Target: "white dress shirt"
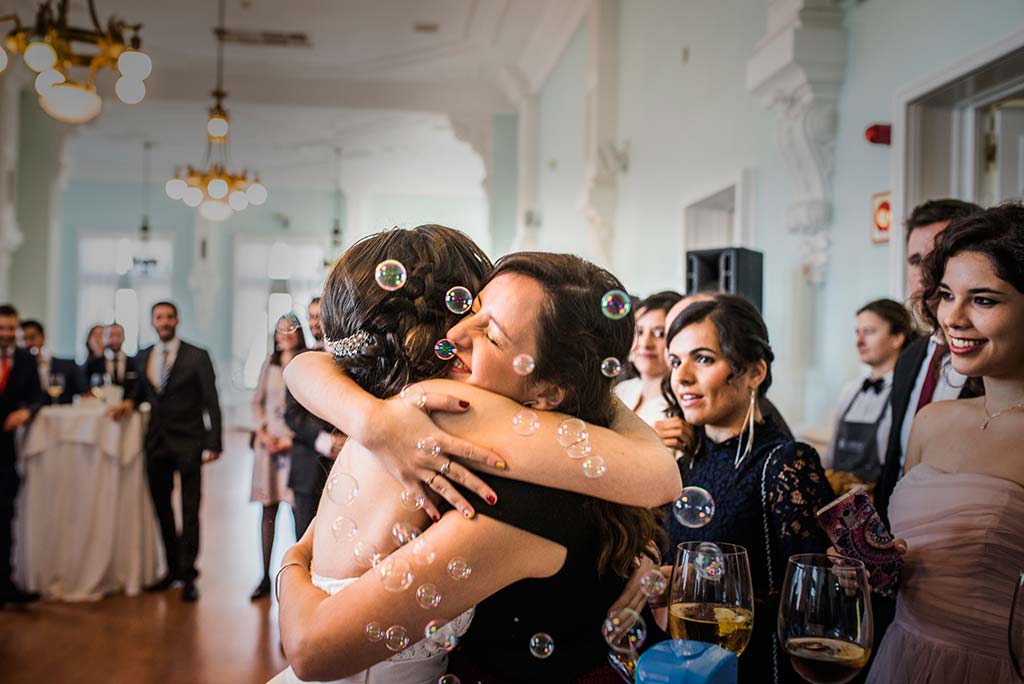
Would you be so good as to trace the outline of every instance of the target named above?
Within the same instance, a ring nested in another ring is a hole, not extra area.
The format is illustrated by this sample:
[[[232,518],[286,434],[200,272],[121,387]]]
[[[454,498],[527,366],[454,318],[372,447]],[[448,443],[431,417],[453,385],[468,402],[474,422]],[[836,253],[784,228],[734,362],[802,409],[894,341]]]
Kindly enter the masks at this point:
[[[126,364],[127,355],[122,351],[113,354],[110,358],[105,359],[105,368],[106,374],[110,376],[112,380],[117,379],[123,384],[125,380]]]
[[[941,343],[933,336],[929,341],[924,363],[921,366],[912,391],[900,433],[901,445],[901,466],[905,460],[913,421],[931,359],[937,345]],[[931,403],[940,401],[957,399],[968,378],[957,371],[952,367],[951,356],[948,352],[943,358]]]
[[[822,459],[822,466],[828,469],[833,467],[839,425],[845,411],[845,418],[848,422],[872,424],[876,422],[884,409],[885,414],[880,421],[876,435],[877,452],[880,463],[884,463],[892,421],[891,405],[887,403],[892,389],[893,371],[891,370],[882,377],[883,383],[881,392],[875,393],[872,389],[862,390],[864,380],[871,376],[867,375],[847,383],[840,392],[837,405],[833,434],[827,450]]]
[[[155,344],[149,358],[147,368],[147,375],[154,388],[160,390],[161,365],[164,361],[164,353],[167,353],[166,362],[167,368],[173,368],[177,354],[180,348],[180,340],[175,337],[170,340],[165,342],[159,341]]]
[[[638,377],[618,383],[613,389],[615,393],[626,406],[649,425],[653,426],[654,422],[666,419],[666,411],[669,407],[667,402],[660,393],[654,400],[642,397],[643,383],[642,378]]]

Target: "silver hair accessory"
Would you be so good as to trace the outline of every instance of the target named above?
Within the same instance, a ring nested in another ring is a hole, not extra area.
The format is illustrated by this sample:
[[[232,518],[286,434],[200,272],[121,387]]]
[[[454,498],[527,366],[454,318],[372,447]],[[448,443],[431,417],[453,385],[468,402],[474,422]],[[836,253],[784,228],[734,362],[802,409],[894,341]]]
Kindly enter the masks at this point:
[[[339,340],[335,340],[325,337],[323,340],[324,348],[331,353],[334,357],[343,358],[354,356],[361,352],[362,347],[372,341],[371,334],[363,330],[360,330],[355,333]]]

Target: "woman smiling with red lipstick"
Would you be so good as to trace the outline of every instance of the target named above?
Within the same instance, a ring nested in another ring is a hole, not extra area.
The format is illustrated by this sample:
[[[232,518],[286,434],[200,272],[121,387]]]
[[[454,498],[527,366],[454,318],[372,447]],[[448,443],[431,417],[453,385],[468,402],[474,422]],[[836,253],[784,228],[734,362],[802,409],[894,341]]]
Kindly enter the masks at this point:
[[[936,684],[1015,681],[1005,638],[1014,582],[1024,563],[1024,316],[1024,206],[1008,203],[956,221],[936,239],[936,247],[925,262],[921,312],[948,340],[954,369],[984,384],[985,395],[971,399],[938,402],[924,407],[914,420],[903,477],[894,492],[889,510],[893,533],[906,540],[908,548],[894,623],[888,630],[868,679],[869,684],[924,682]]]

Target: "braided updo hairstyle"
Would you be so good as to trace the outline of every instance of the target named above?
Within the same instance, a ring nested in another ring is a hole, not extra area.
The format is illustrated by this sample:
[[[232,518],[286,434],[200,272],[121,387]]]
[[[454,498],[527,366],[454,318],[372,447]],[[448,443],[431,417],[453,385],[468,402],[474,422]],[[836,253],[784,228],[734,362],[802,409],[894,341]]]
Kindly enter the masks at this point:
[[[445,302],[446,291],[455,286],[465,286],[475,295],[493,267],[490,260],[470,238],[461,232],[441,225],[428,224],[409,229],[393,229],[368,236],[352,246],[335,262],[326,281],[321,301],[322,326],[325,339],[340,340],[362,330],[370,336],[357,354],[334,359],[363,389],[380,398],[395,395],[408,383],[444,375],[450,362],[440,360],[433,352],[434,345],[460,317],[447,309]],[[392,291],[383,290],[375,281],[375,266],[386,259],[398,260],[406,268],[407,280],[402,288]]]

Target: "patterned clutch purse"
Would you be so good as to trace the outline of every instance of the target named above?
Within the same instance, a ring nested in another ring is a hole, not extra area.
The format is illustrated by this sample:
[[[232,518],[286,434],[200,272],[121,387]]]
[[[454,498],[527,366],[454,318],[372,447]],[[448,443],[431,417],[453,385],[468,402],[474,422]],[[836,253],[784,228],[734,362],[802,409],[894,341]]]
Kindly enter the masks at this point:
[[[836,549],[841,555],[861,560],[868,570],[870,584],[876,589],[895,589],[904,560],[894,547],[894,538],[882,522],[864,487],[856,487],[817,512],[818,520]]]

